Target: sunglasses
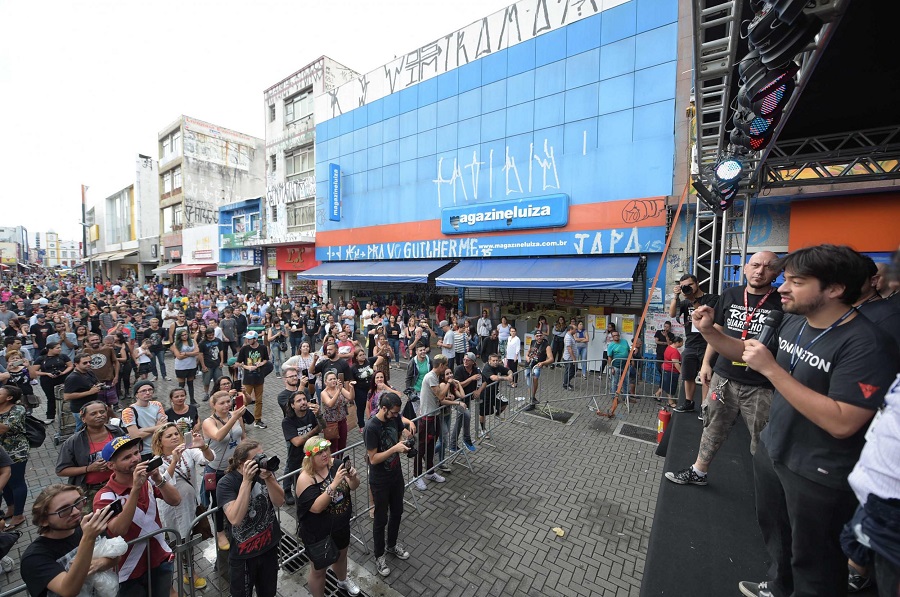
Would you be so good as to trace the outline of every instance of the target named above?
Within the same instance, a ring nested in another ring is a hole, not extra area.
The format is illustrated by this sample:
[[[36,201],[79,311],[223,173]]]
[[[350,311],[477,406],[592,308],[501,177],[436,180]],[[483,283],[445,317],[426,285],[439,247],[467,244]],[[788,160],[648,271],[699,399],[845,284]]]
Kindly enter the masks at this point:
[[[62,519],[68,517],[73,511],[81,511],[84,505],[87,503],[88,499],[87,497],[81,497],[70,505],[62,508],[57,511],[50,513],[51,515],[55,515]]]
[[[309,449],[305,451],[306,456],[313,456],[325,451],[330,448],[331,442],[327,440],[322,440],[315,444]]]

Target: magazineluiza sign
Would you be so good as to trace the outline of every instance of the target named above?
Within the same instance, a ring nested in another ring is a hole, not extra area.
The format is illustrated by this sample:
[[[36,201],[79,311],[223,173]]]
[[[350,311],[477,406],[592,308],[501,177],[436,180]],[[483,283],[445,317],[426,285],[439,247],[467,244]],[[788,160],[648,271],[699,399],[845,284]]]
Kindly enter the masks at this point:
[[[330,163],[328,167],[329,169],[329,221],[341,221],[341,177],[340,166],[336,164]]]
[[[441,233],[446,234],[463,234],[475,232],[490,232],[512,230],[564,227],[568,222],[568,196],[564,194],[556,194],[547,196],[499,202],[477,204],[444,208],[441,213]]]

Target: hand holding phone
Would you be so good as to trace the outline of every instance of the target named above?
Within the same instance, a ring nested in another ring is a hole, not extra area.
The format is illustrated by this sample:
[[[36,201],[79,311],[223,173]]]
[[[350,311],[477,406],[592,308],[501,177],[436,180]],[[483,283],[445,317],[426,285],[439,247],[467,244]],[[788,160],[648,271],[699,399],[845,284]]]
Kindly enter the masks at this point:
[[[343,467],[345,470],[347,475],[349,475],[352,467],[351,460],[349,456],[345,456],[343,459]]]
[[[244,394],[242,393],[238,393],[235,398],[235,409],[239,409],[243,407],[244,405]]]

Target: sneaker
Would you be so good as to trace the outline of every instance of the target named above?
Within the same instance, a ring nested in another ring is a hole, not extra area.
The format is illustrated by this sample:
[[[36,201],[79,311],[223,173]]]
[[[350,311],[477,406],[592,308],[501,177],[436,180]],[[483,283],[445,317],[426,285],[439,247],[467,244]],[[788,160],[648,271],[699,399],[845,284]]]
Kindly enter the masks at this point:
[[[693,412],[695,409],[694,401],[690,400],[685,400],[684,403],[674,408],[674,412],[682,413],[689,412]]]
[[[563,389],[567,391],[573,391],[575,390],[574,386],[570,384],[571,385],[564,386]]]
[[[741,581],[739,584],[739,589],[742,594],[747,597],[774,597],[774,595],[768,588],[768,583],[766,582],[756,583],[748,581]]]
[[[163,380],[168,381],[172,381],[172,378],[167,376],[163,378],[165,379]]]
[[[390,574],[391,570],[387,565],[385,555],[377,558],[375,560],[376,569],[379,575],[386,577]]]
[[[200,590],[205,589],[207,585],[207,580],[202,577],[196,577],[193,583],[194,588]],[[186,575],[182,578],[183,584],[187,585],[191,584],[190,577]]]
[[[285,498],[285,504],[289,506],[293,506],[296,503],[294,495],[290,493],[286,493]]]
[[[706,486],[708,481],[707,480],[708,475],[701,475],[694,471],[693,467],[690,466],[676,473],[668,472],[665,473],[665,477],[672,482],[677,484],[684,485],[692,484],[702,486]]]
[[[265,429],[268,427],[261,419],[254,422],[254,427],[261,429]]]
[[[485,437],[486,433],[483,429],[479,428],[477,430],[477,438],[480,439],[484,437]]]
[[[509,402],[507,398],[506,397],[501,395],[500,397],[499,395],[499,399],[501,403],[507,403]]]
[[[452,473],[452,468],[448,463],[444,463],[440,465],[439,464],[438,470],[446,474],[448,474]]]
[[[392,554],[399,559],[404,560],[409,560],[410,554],[406,548],[398,541],[393,547],[386,547],[386,553]]]
[[[416,489],[420,491],[425,491],[427,490],[427,486],[424,480],[424,478],[420,478],[416,480],[415,485]]]
[[[872,575],[868,576],[863,576],[857,572],[858,571],[848,564],[848,593],[856,593],[874,585],[874,580]]]
[[[11,557],[7,556],[0,559],[0,573],[9,573],[16,569],[16,561]]]
[[[534,411],[536,407],[536,403],[533,402],[523,408],[523,411],[527,412]]]
[[[354,596],[359,595],[361,591],[359,586],[348,576],[344,581],[337,581],[337,587],[347,592],[349,595]]]
[[[464,441],[464,444],[466,448],[467,449],[471,452],[475,452],[477,449],[475,445],[470,441]]]
[[[436,471],[431,473],[425,475],[426,479],[433,481],[437,483],[443,483],[447,480],[443,476],[439,475]]]
[[[54,423],[54,419],[52,418],[49,418],[42,420],[42,422],[44,425],[48,426]]]
[[[155,383],[157,383],[159,381],[159,377],[157,376],[153,376],[155,377],[151,380]]]

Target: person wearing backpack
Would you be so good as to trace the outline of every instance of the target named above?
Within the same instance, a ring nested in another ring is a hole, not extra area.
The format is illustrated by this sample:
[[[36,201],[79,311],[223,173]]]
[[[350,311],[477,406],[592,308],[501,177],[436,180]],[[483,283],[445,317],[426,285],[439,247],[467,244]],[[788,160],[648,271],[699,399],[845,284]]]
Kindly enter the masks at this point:
[[[10,531],[25,523],[24,509],[28,491],[25,474],[30,447],[25,428],[26,409],[18,403],[22,396],[21,390],[16,386],[8,384],[0,387],[0,445],[7,453],[12,462],[10,477],[2,492],[3,498],[7,505],[4,517],[8,519],[6,530]]]
[[[136,383],[134,389],[135,403],[121,411],[121,423],[130,438],[142,440],[141,455],[143,460],[149,460],[152,456],[151,442],[154,432],[164,426],[168,421],[163,405],[159,402],[151,399],[154,397],[155,385],[150,380],[141,380]]]

